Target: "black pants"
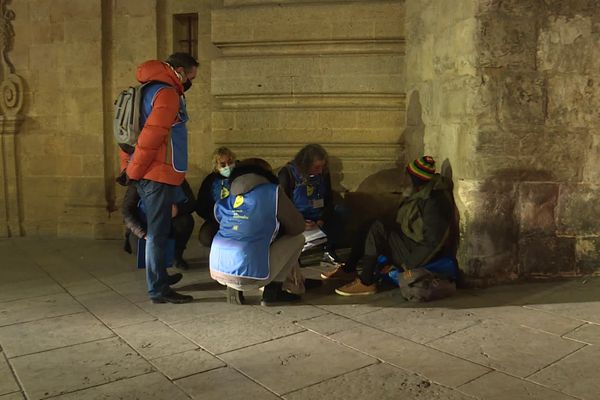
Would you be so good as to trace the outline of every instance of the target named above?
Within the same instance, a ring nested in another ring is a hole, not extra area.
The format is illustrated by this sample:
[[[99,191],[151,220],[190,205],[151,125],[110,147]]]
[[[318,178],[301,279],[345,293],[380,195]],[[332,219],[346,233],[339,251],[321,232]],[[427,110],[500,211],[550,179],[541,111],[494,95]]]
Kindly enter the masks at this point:
[[[185,214],[183,215],[178,215],[172,219],[172,227],[171,234],[175,241],[175,255],[176,259],[181,259],[184,251],[194,228],[194,220],[191,214]]]
[[[217,233],[219,229],[219,225],[216,221],[208,220],[201,226],[199,233],[199,240],[202,245],[206,247],[210,247],[212,243],[214,237]]]
[[[364,226],[359,231],[359,235],[351,251],[350,256],[344,268],[348,272],[356,270],[358,263],[362,258],[362,270],[360,277],[363,284],[370,285],[375,282],[375,275],[377,271],[377,257],[384,254],[395,265],[399,266],[403,264],[403,254],[402,250],[404,247],[400,234],[387,228],[380,220],[376,220]]]

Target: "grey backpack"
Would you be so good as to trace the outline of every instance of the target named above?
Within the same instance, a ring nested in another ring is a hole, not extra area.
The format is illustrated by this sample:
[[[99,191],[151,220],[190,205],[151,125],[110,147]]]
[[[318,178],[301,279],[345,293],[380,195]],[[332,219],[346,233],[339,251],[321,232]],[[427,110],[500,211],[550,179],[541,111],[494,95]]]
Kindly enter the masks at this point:
[[[114,110],[113,131],[117,143],[122,150],[129,154],[133,153],[141,130],[140,121],[143,92],[144,87],[153,82],[149,82],[139,85],[130,87],[122,91],[117,97],[114,104]]]
[[[451,296],[456,292],[456,283],[437,274],[431,272],[424,268],[417,268],[415,269],[407,270],[403,272],[399,280],[399,284],[402,296],[407,300],[411,302],[425,302],[439,299]]]

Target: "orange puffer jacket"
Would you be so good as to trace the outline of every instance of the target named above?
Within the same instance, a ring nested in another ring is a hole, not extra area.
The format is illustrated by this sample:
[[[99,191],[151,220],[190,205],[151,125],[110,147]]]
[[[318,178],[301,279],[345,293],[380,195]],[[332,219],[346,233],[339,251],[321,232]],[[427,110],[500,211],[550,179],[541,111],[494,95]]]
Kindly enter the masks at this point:
[[[151,60],[140,65],[137,70],[136,77],[140,83],[152,81],[162,82],[171,86],[173,90],[166,88],[158,92],[154,100],[152,111],[148,117],[139,135],[134,154],[131,156],[120,150],[121,170],[126,169],[127,176],[133,180],[145,179],[177,186],[181,184],[185,177],[185,173],[175,171],[172,164],[168,161],[167,154],[168,138],[172,125],[176,122],[180,105],[180,96],[183,92],[183,87],[174,71],[166,64],[157,60]]]

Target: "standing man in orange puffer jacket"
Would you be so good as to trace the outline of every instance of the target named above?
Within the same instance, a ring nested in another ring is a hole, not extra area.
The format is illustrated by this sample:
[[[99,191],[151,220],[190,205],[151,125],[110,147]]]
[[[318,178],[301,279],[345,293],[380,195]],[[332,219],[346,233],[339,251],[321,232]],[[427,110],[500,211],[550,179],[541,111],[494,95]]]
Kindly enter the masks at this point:
[[[196,76],[199,64],[191,55],[184,53],[174,53],[164,62],[157,60],[146,61],[137,68],[136,78],[141,83],[152,82],[145,86],[142,95],[142,107],[140,111],[140,123],[142,127],[133,155],[121,151],[121,170],[125,169],[127,176],[135,185],[146,210],[148,224],[146,254],[146,277],[149,296],[154,303],[187,303],[193,300],[192,296],[182,295],[169,288],[167,272],[163,260],[171,223],[172,204],[174,203],[175,189],[184,181],[188,158],[186,123],[188,119],[185,101],[184,92],[190,88],[193,80]]]

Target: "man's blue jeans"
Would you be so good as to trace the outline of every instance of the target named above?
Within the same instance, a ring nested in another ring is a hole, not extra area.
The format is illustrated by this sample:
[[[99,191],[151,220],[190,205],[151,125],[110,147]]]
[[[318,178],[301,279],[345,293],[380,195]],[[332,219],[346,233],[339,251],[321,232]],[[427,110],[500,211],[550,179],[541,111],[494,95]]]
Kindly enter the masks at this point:
[[[147,237],[145,257],[146,261],[146,276],[148,291],[150,298],[155,298],[164,294],[168,289],[166,266],[164,261],[167,242],[171,227],[171,210],[175,195],[175,186],[170,185],[144,179],[135,183],[137,191],[145,207],[147,220]]]

